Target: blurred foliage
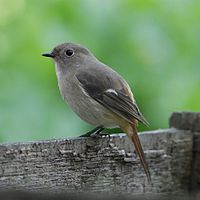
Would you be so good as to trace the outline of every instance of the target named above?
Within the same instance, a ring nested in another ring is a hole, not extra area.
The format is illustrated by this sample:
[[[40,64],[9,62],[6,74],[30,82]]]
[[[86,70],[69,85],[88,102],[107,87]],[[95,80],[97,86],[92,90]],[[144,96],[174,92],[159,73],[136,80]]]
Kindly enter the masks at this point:
[[[60,43],[70,41],[82,44],[89,48],[97,57],[120,73],[129,83],[134,92],[138,104],[141,110],[151,124],[150,129],[139,125],[139,130],[155,129],[168,127],[168,119],[171,112],[185,110],[200,111],[200,27],[199,23],[200,15],[200,1],[190,0],[75,0],[52,0],[44,1],[36,0],[32,1],[24,0],[0,0],[0,106],[0,142],[56,138],[79,135],[92,128],[76,116],[65,103],[59,95],[53,62],[48,59],[42,57],[41,53],[47,52]]]

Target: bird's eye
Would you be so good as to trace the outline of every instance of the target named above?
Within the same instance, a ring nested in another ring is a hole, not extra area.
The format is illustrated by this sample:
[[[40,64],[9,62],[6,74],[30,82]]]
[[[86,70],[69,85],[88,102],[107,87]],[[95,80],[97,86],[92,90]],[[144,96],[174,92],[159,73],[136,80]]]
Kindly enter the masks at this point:
[[[69,49],[65,51],[65,54],[69,57],[73,56],[74,55],[74,51],[70,49]]]

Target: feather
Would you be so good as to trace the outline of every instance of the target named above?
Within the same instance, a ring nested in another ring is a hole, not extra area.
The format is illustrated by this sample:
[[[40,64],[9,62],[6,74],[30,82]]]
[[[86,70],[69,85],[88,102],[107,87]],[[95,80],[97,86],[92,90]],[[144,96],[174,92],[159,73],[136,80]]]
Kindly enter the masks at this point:
[[[151,182],[151,176],[150,174],[148,165],[146,161],[143,149],[139,138],[138,135],[135,125],[131,124],[132,129],[133,133],[131,136],[131,139],[135,147],[136,152],[140,159],[140,161],[143,167],[146,174],[147,178],[150,184]]]
[[[121,77],[114,74],[115,76],[112,76],[108,73],[103,72],[101,75],[102,71],[97,71],[97,73],[92,73],[88,71],[80,71],[76,75],[77,78],[80,84],[80,85],[87,94],[98,102],[105,107],[123,118],[131,123],[133,122],[133,118],[146,125],[147,126],[149,126],[149,124],[140,111],[136,103],[133,98],[133,96],[130,90],[128,85]]]

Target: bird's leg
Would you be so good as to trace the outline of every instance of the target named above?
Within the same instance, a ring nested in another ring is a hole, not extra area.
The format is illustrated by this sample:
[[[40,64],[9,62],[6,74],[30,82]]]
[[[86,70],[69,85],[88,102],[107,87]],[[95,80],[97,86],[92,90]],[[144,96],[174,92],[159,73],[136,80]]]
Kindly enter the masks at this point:
[[[101,131],[105,129],[103,128],[105,127],[99,126],[86,133],[80,136],[81,137],[90,137],[92,135],[100,135]]]

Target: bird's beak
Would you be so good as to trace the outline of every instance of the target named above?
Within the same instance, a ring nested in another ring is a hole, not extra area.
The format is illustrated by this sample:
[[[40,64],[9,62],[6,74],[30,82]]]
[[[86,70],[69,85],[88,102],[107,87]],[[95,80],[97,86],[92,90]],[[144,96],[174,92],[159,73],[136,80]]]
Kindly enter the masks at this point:
[[[42,54],[42,56],[54,58],[56,56],[52,53],[46,53]]]

